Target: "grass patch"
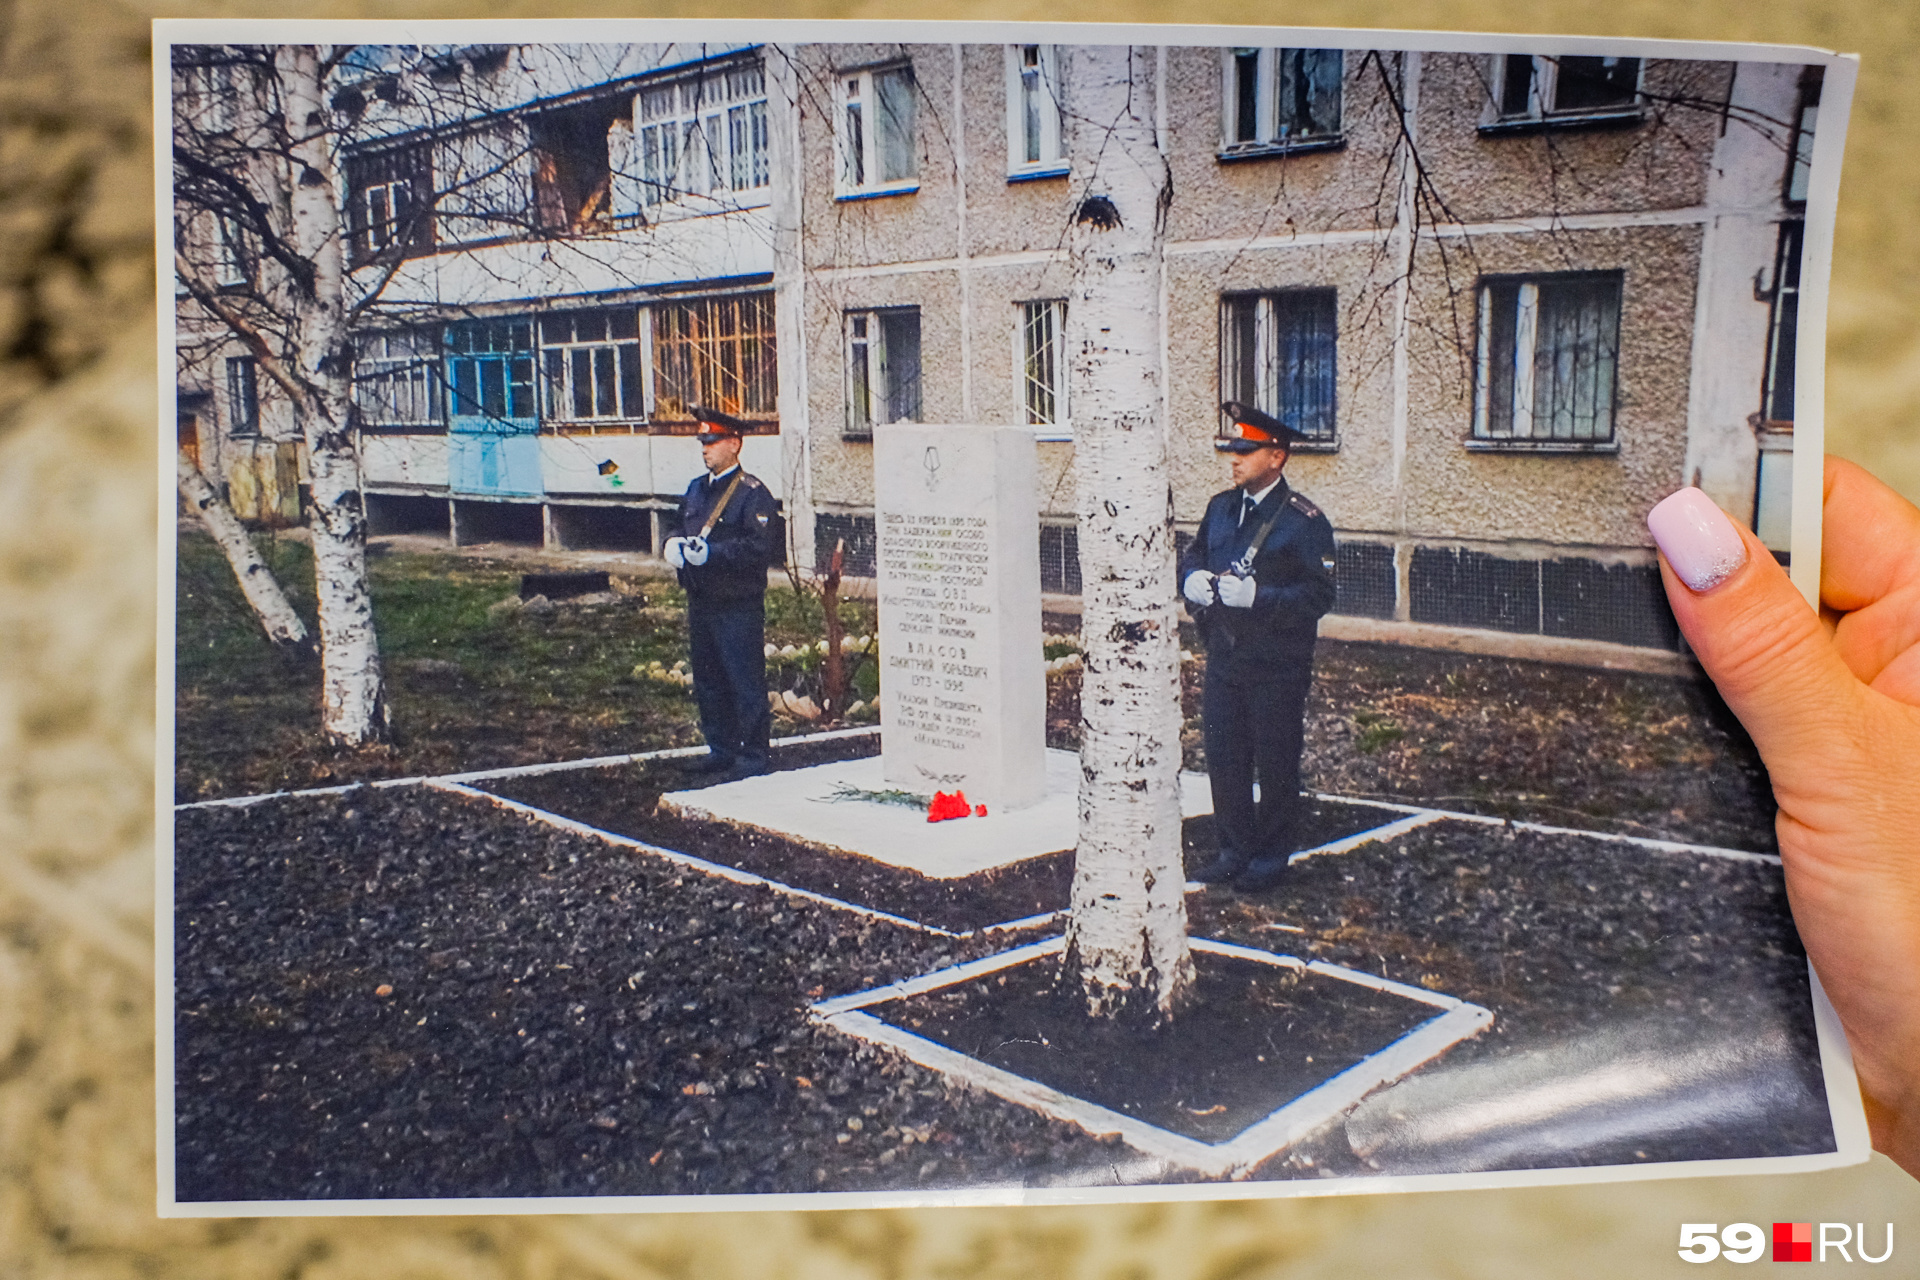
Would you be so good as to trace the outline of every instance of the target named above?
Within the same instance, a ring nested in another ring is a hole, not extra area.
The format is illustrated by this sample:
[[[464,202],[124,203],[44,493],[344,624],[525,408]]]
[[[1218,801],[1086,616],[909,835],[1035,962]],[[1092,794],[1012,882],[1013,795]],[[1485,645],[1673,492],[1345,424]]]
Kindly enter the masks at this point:
[[[669,666],[687,656],[683,593],[668,580],[648,580],[639,596],[599,606],[560,605],[552,614],[489,610],[517,592],[523,565],[440,552],[375,554],[368,566],[395,733],[393,745],[359,752],[333,752],[320,744],[319,671],[289,667],[271,651],[212,539],[191,531],[179,537],[176,633],[176,795],[187,800],[381,777],[444,772],[688,745],[698,741],[693,703],[688,693],[631,675],[635,667],[657,660]],[[315,626],[310,552],[302,542],[260,535],[260,548],[305,622]],[[820,605],[780,588],[768,593],[768,639],[777,645],[817,640]],[[872,631],[872,605],[848,601],[841,608],[851,634]]]

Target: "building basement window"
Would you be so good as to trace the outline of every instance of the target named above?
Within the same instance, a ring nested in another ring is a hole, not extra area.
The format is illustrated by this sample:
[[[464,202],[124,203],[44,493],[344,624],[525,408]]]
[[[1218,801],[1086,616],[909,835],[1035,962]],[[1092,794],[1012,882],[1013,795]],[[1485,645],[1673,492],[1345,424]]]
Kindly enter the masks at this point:
[[[1342,84],[1345,53],[1338,49],[1238,48],[1224,51],[1221,159],[1234,159],[1337,146],[1341,141]]]
[[[1257,294],[1228,295],[1221,300],[1221,400],[1239,400],[1283,420],[1304,436],[1303,445],[1332,447],[1336,442],[1337,294],[1334,289],[1301,289]]]
[[[1614,445],[1622,279],[1618,273],[1494,278],[1480,284],[1474,420],[1471,443],[1485,447],[1585,450]]]

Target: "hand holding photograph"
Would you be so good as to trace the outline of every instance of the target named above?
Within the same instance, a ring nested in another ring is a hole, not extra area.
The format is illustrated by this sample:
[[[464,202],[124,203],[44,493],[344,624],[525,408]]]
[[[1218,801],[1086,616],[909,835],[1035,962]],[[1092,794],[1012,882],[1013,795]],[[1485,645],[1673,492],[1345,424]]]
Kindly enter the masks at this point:
[[[1818,584],[1825,289],[1853,60],[1807,48],[1268,28],[706,21],[325,23],[205,20],[156,23],[164,388],[178,427],[164,473],[161,789],[160,1192],[163,1215],[552,1212],[1040,1203],[1371,1192],[1831,1168],[1867,1158],[1867,1129],[1846,1044],[1794,931],[1762,758],[1680,635],[1651,532],[1705,502],[1740,518],[1806,593]],[[1716,566],[1671,561],[1697,591]]]

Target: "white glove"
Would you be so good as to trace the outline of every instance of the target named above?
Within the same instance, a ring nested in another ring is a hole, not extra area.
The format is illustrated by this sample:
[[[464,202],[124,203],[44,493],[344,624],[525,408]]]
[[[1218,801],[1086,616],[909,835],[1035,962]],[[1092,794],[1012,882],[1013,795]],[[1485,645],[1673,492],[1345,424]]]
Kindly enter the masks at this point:
[[[1197,607],[1207,607],[1215,602],[1215,575],[1205,570],[1196,570],[1189,574],[1185,580],[1183,590],[1184,597]]]
[[[1257,587],[1254,577],[1248,576],[1222,575],[1214,582],[1221,605],[1232,608],[1251,608],[1255,602]]]
[[[702,566],[708,561],[709,547],[705,538],[699,537],[693,537],[685,541],[684,550],[685,563],[692,566]]]
[[[686,562],[685,550],[687,543],[687,538],[675,536],[670,538],[663,544],[662,553],[664,559],[676,570],[683,568]]]

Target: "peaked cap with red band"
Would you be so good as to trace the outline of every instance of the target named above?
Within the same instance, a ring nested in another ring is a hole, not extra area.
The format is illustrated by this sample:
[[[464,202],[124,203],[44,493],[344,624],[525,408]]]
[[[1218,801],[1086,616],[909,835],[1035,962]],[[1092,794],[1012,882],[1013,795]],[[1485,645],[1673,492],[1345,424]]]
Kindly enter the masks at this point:
[[[1228,429],[1215,439],[1215,449],[1222,452],[1245,453],[1262,448],[1288,448],[1302,438],[1301,434],[1279,419],[1238,401],[1227,401],[1220,406],[1229,419]]]
[[[742,437],[750,432],[749,425],[742,420],[717,410],[698,405],[691,405],[688,410],[704,429],[696,436],[702,444],[710,444],[729,437]]]

